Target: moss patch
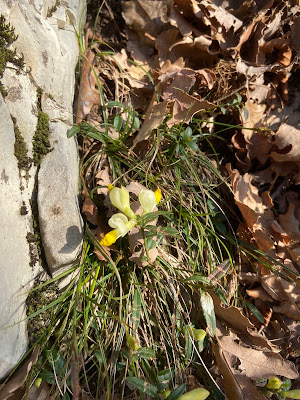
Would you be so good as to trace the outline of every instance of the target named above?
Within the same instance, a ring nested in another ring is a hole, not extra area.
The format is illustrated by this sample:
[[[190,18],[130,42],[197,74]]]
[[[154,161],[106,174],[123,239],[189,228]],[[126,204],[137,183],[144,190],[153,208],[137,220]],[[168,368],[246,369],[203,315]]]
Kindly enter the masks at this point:
[[[28,156],[28,150],[24,139],[22,135],[14,117],[12,117],[14,127],[15,139],[14,150],[14,154],[16,157],[18,161],[18,165],[19,169],[24,170],[28,172],[30,168],[31,164],[31,160]]]
[[[24,68],[24,59],[22,55],[21,57],[16,54],[16,50],[12,50],[8,48],[17,38],[17,35],[15,35],[14,30],[10,25],[5,22],[5,17],[2,15],[0,15],[0,79],[2,78],[7,64],[9,62],[13,64],[16,68],[18,73],[19,71]],[[0,81],[0,91],[3,97],[7,96],[7,92],[4,87]]]
[[[34,165],[38,166],[41,162],[43,157],[48,153],[52,151],[49,138],[50,134],[49,120],[49,116],[41,110],[41,100],[42,90],[38,88],[37,93],[37,97],[38,119],[37,127],[33,139],[33,155]]]
[[[31,291],[28,296],[26,301],[27,309],[27,316],[29,317],[35,313],[41,310],[50,303],[57,298],[58,294],[58,286],[55,282],[50,284],[45,287]],[[35,344],[44,334],[49,324],[52,320],[54,316],[55,312],[55,307],[51,307],[45,311],[40,313],[33,318],[28,325],[28,337],[30,345]],[[36,282],[35,288],[39,286]]]

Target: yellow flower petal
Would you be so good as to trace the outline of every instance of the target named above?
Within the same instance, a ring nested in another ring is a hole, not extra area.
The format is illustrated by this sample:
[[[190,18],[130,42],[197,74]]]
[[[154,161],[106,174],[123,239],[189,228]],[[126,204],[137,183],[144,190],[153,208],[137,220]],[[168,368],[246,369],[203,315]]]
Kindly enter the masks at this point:
[[[104,236],[100,242],[100,245],[109,247],[110,246],[114,243],[115,243],[118,238],[118,230],[116,229],[109,232]]]
[[[158,204],[161,200],[162,197],[161,190],[159,187],[154,193],[155,194],[156,204]]]

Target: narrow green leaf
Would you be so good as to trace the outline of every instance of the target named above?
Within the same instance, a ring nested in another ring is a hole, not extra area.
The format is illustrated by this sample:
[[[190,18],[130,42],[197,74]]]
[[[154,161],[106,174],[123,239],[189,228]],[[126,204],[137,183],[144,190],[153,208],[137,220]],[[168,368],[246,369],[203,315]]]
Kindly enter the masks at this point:
[[[69,138],[70,138],[75,135],[79,133],[80,131],[80,127],[76,126],[74,126],[68,131],[67,136]]]
[[[153,385],[149,383],[148,383],[141,379],[136,377],[128,377],[127,376],[126,381],[135,387],[142,392],[152,397],[156,397],[158,395],[158,391],[156,387]]]
[[[216,324],[216,319],[214,310],[214,306],[212,297],[207,292],[203,292],[201,296],[200,301],[205,319],[211,336],[215,336]]]
[[[264,323],[264,318],[263,316],[257,308],[251,303],[244,301],[244,303],[247,307],[257,319],[259,321],[262,323]]]
[[[176,400],[184,393],[186,389],[186,385],[184,384],[182,384],[176,388],[175,391],[172,392],[167,398],[167,400]]]
[[[132,309],[132,318],[133,330],[135,331],[138,327],[140,322],[141,312],[141,298],[140,291],[137,289],[136,289],[133,296]]]
[[[117,107],[125,108],[125,105],[124,104],[117,101],[111,101],[109,102],[108,102],[107,106],[108,108]]]
[[[159,382],[163,383],[168,382],[174,377],[175,373],[174,374],[174,369],[169,369],[159,372],[159,373],[157,377]]]
[[[117,132],[121,132],[120,131],[122,127],[123,122],[122,118],[118,115],[114,117],[113,123],[114,127]]]
[[[140,348],[136,351],[135,352],[133,356],[134,359],[137,360],[142,358],[143,359],[151,359],[155,358],[155,352],[152,348],[148,347],[144,347]]]

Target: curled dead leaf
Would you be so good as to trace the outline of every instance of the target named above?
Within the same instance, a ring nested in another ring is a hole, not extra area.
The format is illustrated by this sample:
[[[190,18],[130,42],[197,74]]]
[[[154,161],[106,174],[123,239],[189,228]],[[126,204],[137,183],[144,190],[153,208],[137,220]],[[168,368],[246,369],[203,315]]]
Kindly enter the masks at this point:
[[[13,396],[16,391],[22,387],[25,382],[28,375],[33,365],[37,362],[40,348],[38,344],[34,349],[30,357],[26,359],[26,360],[18,370],[14,374],[7,383],[3,384],[0,390],[0,400],[4,400],[8,399]]]
[[[238,358],[240,362],[239,369],[246,376],[254,380],[258,380],[264,378],[269,378],[276,375],[276,376],[281,375],[290,379],[296,379],[299,375],[293,362],[285,360],[277,353],[269,351],[261,351],[246,347],[236,342],[238,336],[231,332],[229,335],[217,327],[216,334],[218,342],[222,350]]]

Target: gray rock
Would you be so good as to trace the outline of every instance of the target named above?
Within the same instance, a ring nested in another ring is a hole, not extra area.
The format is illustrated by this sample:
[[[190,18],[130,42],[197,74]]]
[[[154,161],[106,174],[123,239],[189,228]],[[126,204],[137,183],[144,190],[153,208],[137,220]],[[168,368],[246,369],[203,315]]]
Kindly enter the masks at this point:
[[[8,373],[23,355],[27,347],[25,315],[25,302],[26,296],[37,275],[41,270],[38,262],[33,262],[32,257],[36,252],[34,245],[27,243],[26,237],[29,232],[33,233],[33,225],[31,204],[37,201],[42,241],[50,271],[54,274],[58,273],[74,264],[80,252],[82,240],[82,222],[78,205],[78,158],[75,138],[67,139],[67,132],[73,122],[73,103],[75,80],[75,70],[79,53],[79,47],[73,25],[77,27],[85,21],[85,0],[61,0],[58,8],[54,9],[57,0],[1,0],[0,5],[0,12],[14,28],[18,38],[11,46],[24,55],[26,66],[26,73],[17,74],[11,69],[6,70],[2,81],[9,95],[4,100],[0,96],[0,219],[1,223],[0,240],[0,380]],[[43,89],[42,102],[42,111],[48,114],[50,121],[50,138],[53,149],[42,161],[40,168],[32,166],[27,174],[23,171],[19,171],[17,159],[14,155],[14,128],[10,114],[14,117],[28,148],[29,158],[33,155],[32,139],[35,133],[38,119],[37,88]]]
[[[26,239],[27,227],[26,218],[19,213],[23,202],[22,193],[19,188],[20,182],[17,160],[14,156],[14,144],[15,140],[13,124],[8,110],[0,94],[0,149],[6,149],[0,152],[0,219],[1,223],[0,236],[0,350],[0,380],[18,362],[26,350],[27,340],[25,317],[25,306],[24,302],[26,298],[25,292],[29,290],[29,284],[37,272],[30,267],[29,246]]]
[[[63,122],[59,121],[50,123],[51,135],[51,144],[54,150],[46,155],[41,166],[38,177],[38,200],[40,228],[43,241],[43,245],[48,265],[52,273],[62,272],[62,267],[70,267],[77,259],[81,248],[82,236],[82,222],[78,205],[78,158],[76,145],[74,141],[66,142],[67,131],[71,128]]]

